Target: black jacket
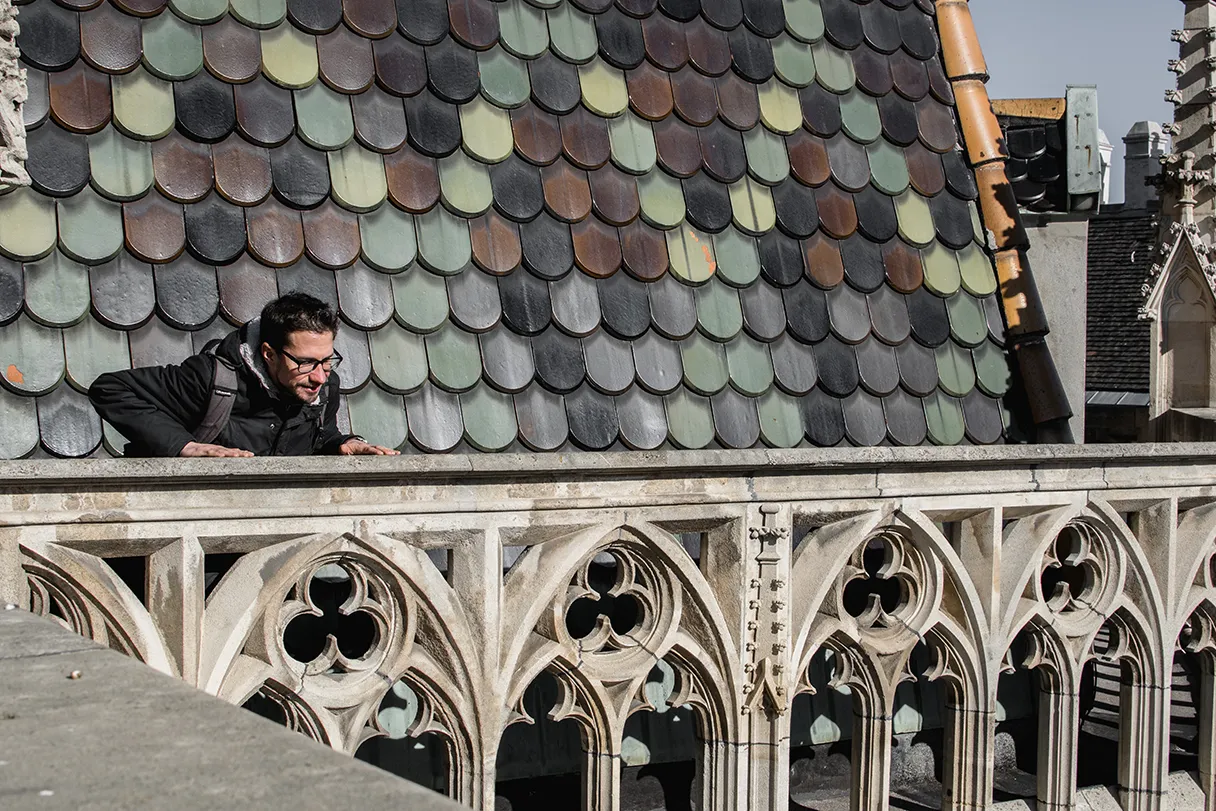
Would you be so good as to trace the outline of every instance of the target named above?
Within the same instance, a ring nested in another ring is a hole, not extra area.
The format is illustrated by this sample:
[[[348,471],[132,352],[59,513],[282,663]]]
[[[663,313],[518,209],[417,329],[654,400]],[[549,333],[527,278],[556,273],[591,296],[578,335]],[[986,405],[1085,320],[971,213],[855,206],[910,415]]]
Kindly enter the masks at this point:
[[[202,421],[210,400],[216,359],[205,352],[187,358],[181,365],[132,369],[98,376],[88,394],[97,411],[131,442],[126,449],[127,456],[177,457]],[[238,388],[230,419],[213,444],[251,451],[257,456],[333,453],[352,435],[340,433],[336,420],[339,403],[337,373],[332,374],[315,404],[306,404],[272,393],[273,383],[265,383],[241,352],[241,345],[251,324],[224,337],[212,351],[238,370]],[[247,358],[257,358],[257,346],[247,350]]]

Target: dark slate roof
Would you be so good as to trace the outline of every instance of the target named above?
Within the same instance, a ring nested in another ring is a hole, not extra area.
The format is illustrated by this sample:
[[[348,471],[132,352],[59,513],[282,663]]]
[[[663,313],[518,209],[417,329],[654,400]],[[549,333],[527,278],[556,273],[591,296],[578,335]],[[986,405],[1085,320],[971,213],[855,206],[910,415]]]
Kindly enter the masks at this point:
[[[1147,392],[1149,387],[1149,323],[1136,316],[1144,300],[1140,289],[1149,277],[1149,270],[1158,232],[1156,214],[1147,210],[1098,215],[1089,224],[1087,286],[1088,290],[1086,387],[1088,392]]]
[[[1067,158],[1064,118],[1052,120],[1037,118],[997,115],[1011,156],[1006,165],[1008,176],[1019,204],[1023,208],[1038,212],[1065,212],[1069,210],[1070,200],[1067,184],[1066,166]]]
[[[302,288],[340,307],[346,420],[370,440],[414,451],[685,448],[1000,441],[1009,376],[993,268],[981,245],[974,178],[957,146],[957,125],[930,0],[35,0],[20,6],[21,47],[29,75],[29,169],[35,188],[0,196],[0,456],[91,454],[104,435],[82,392],[103,370],[178,361],[255,314],[275,294]]]

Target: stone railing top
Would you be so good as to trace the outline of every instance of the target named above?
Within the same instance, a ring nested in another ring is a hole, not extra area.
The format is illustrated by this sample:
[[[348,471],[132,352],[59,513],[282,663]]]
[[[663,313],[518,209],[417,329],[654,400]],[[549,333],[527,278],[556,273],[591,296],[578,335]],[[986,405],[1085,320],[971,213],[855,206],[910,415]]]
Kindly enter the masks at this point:
[[[331,809],[337,797],[357,797],[358,808],[445,811],[462,807],[440,795],[334,751],[83,638],[48,619],[17,610],[0,611],[0,678],[5,686],[0,698],[5,735],[0,745],[0,792],[9,808],[70,809],[230,808],[289,809]]]
[[[1043,466],[1073,468],[1161,466],[1172,462],[1189,466],[1216,465],[1216,443],[1145,444],[834,448],[779,450],[721,450],[600,453],[421,455],[390,457],[286,457],[245,459],[121,459],[0,461],[0,491],[33,487],[115,487],[138,484],[144,487],[200,482],[267,486],[345,484],[384,482],[407,484],[429,481],[493,482],[568,479],[661,478],[720,476],[801,476],[856,471],[891,471],[928,468],[943,471],[982,468],[1031,469]]]

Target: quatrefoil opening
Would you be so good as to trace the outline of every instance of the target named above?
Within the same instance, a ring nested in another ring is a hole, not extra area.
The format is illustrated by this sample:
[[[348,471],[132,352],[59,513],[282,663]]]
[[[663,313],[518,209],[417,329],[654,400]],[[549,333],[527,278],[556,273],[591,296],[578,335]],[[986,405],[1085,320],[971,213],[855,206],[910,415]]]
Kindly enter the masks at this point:
[[[1057,536],[1046,556],[1045,566],[1040,577],[1042,593],[1049,607],[1056,612],[1072,611],[1088,606],[1098,589],[1100,576],[1100,568],[1094,555],[1091,534],[1093,530],[1084,523],[1074,522],[1065,527]]]
[[[290,658],[305,665],[307,674],[364,670],[379,647],[382,627],[387,627],[387,619],[376,586],[360,569],[338,560],[321,565],[300,578],[288,594],[282,621],[284,650]]]

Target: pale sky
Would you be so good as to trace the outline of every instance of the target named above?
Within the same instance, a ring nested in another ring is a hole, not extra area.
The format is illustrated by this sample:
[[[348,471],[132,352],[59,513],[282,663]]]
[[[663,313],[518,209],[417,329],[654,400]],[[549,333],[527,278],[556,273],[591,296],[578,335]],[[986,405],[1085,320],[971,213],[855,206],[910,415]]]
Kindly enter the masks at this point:
[[[1096,84],[1098,91],[1100,125],[1113,145],[1111,203],[1123,200],[1122,138],[1136,121],[1148,120],[1171,123],[1174,105],[1164,102],[1164,91],[1175,86],[1175,75],[1166,69],[1167,60],[1178,58],[1178,44],[1169,39],[1172,29],[1182,28],[1184,5],[1177,0],[970,0],[970,6],[991,77],[987,87],[992,98],[1063,97],[1067,85]]]

